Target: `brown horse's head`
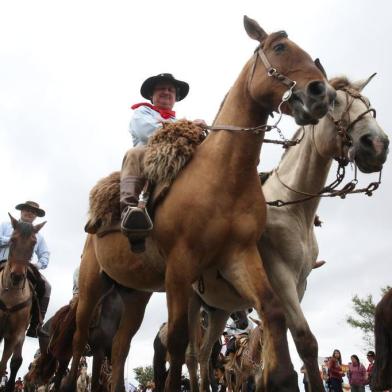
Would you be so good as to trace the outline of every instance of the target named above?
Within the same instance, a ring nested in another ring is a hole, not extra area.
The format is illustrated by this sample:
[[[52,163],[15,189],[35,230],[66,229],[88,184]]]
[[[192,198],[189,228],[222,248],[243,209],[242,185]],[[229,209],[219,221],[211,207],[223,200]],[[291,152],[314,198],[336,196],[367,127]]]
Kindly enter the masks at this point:
[[[287,101],[281,106],[282,112],[293,116],[298,125],[314,124],[326,114],[335,96],[335,90],[327,83],[325,72],[318,60],[313,61],[307,53],[289,39],[284,31],[268,34],[259,26],[257,22],[245,16],[244,21],[245,29],[249,36],[260,44],[255,54],[249,77],[249,92],[253,99],[270,112],[277,110],[284,94],[287,90],[291,90],[292,94],[287,96]]]
[[[36,237],[36,233],[43,227],[46,222],[37,225],[33,225],[30,223],[18,221],[9,214],[13,228],[13,232],[10,239],[8,262],[9,270],[12,285],[16,286],[26,278],[27,267],[32,257],[35,245],[37,241]]]
[[[371,79],[371,77],[363,81],[355,82],[351,82],[345,77],[331,79],[331,85],[336,89],[337,93],[334,106],[327,116],[321,120],[320,125],[322,132],[315,132],[314,136],[315,144],[319,153],[324,156],[330,158],[334,157],[354,162],[363,173],[370,173],[380,171],[387,158],[389,143],[388,137],[378,123],[375,117],[375,110],[371,108],[369,100],[362,94],[362,90]]]

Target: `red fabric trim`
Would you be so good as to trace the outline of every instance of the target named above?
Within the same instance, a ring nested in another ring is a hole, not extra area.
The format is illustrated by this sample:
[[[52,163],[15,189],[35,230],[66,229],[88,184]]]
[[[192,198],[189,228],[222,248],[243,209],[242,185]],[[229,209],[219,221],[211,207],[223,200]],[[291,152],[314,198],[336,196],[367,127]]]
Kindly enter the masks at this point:
[[[176,114],[175,111],[163,109],[161,109],[151,104],[146,102],[141,102],[143,103],[138,103],[131,106],[131,109],[135,110],[141,106],[146,106],[158,112],[164,120],[165,119],[174,118]]]

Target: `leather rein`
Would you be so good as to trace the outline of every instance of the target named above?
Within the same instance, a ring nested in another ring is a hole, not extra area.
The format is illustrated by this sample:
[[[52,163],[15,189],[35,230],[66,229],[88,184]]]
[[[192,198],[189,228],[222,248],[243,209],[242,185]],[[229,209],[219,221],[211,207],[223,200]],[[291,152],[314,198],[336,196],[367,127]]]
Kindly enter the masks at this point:
[[[382,169],[379,173],[379,177],[378,181],[370,183],[367,187],[363,188],[355,189],[358,183],[357,174],[357,167],[354,162],[354,178],[346,184],[340,189],[336,189],[342,182],[345,176],[345,168],[349,162],[348,158],[344,156],[344,147],[352,147],[352,139],[349,132],[357,122],[363,119],[366,115],[370,113],[376,118],[376,110],[370,107],[370,103],[356,90],[349,88],[344,88],[346,95],[346,107],[340,118],[336,119],[328,112],[328,116],[333,122],[338,135],[340,138],[340,156],[333,158],[338,162],[338,166],[336,174],[336,179],[330,184],[326,186],[319,192],[314,194],[296,190],[284,183],[279,176],[278,170],[276,168],[275,173],[280,183],[287,189],[305,197],[291,201],[274,200],[276,201],[267,202],[267,205],[278,207],[282,207],[288,205],[301,203],[315,198],[330,197],[334,197],[338,196],[343,199],[349,194],[360,193],[365,193],[369,198],[381,183]],[[349,111],[355,99],[360,99],[368,109],[359,115],[352,121],[350,121]],[[317,148],[314,138],[314,124],[312,127],[312,141],[317,151]]]
[[[265,124],[252,127],[241,127],[228,125],[210,126],[204,125],[203,129],[207,131],[218,131],[223,130],[233,132],[245,132],[257,135],[276,129],[278,132],[282,140],[276,140],[264,139],[263,143],[281,144],[285,148],[298,144],[301,140],[287,140],[278,126],[282,118],[281,106],[291,98],[296,82],[279,72],[270,63],[261,46],[261,44],[255,51],[254,55],[255,59],[253,64],[252,69],[248,82],[248,86],[250,85],[254,75],[258,59],[259,57],[267,71],[267,75],[274,78],[288,88],[283,95],[277,109],[279,116],[276,122],[271,125]]]

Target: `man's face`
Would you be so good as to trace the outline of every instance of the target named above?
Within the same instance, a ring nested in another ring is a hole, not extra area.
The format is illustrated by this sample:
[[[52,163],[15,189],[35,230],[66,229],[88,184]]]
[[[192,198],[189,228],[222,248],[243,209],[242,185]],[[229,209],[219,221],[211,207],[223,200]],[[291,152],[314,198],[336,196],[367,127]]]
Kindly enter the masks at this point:
[[[153,92],[152,99],[152,103],[156,106],[161,109],[167,109],[171,110],[176,102],[176,88],[172,83],[168,82],[161,82],[156,85]]]
[[[29,223],[33,223],[37,216],[35,213],[30,210],[24,209],[22,209],[21,212],[21,221]]]

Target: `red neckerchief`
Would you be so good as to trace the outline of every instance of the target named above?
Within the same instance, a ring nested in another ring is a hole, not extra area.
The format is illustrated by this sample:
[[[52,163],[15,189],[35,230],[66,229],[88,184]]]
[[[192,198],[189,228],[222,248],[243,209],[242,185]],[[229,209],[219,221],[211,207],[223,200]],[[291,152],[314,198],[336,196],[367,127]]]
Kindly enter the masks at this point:
[[[175,112],[175,111],[165,109],[161,109],[151,104],[146,102],[141,102],[143,103],[138,103],[131,106],[131,109],[135,110],[136,109],[141,106],[146,106],[156,111],[160,114],[163,119],[175,118],[176,113]]]

